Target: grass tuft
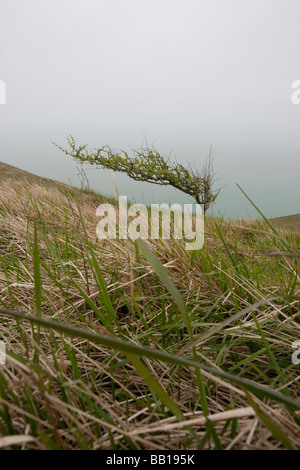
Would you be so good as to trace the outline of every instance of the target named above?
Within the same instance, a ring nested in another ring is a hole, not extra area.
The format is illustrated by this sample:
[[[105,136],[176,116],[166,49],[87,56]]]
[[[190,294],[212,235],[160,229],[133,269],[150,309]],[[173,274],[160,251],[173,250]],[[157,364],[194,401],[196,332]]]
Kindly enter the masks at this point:
[[[6,343],[7,363],[0,366],[0,447],[12,449],[154,449],[161,450],[210,449],[299,449],[300,402],[299,397],[299,365],[292,363],[293,343],[299,339],[299,229],[285,229],[266,220],[237,222],[206,217],[204,248],[195,252],[186,251],[180,240],[131,241],[127,240],[98,240],[96,236],[96,208],[104,199],[91,192],[21,181],[8,179],[1,182],[0,193],[0,339]]]

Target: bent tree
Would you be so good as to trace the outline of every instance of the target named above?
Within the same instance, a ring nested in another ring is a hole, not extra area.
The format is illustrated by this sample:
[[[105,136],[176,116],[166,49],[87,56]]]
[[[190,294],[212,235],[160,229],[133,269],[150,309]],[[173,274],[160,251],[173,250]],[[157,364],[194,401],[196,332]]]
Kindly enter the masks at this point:
[[[139,150],[133,149],[130,157],[126,151],[121,151],[117,152],[107,145],[97,149],[93,150],[88,149],[87,145],[76,146],[75,140],[72,136],[68,136],[67,141],[70,148],[66,149],[56,144],[55,145],[67,155],[71,156],[82,164],[87,163],[103,168],[125,173],[131,178],[137,181],[141,181],[165,186],[169,185],[193,197],[198,204],[203,204],[204,214],[212,203],[217,198],[218,193],[214,194],[212,188],[214,175],[211,154],[207,158],[201,171],[193,171],[189,163],[187,168],[176,162],[170,161],[170,158],[161,154],[154,148],[145,147]]]

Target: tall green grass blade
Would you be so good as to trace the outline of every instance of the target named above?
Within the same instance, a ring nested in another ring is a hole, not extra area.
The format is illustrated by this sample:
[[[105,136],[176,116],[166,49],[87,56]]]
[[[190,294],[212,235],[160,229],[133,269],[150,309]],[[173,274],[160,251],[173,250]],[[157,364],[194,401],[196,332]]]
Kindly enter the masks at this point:
[[[139,238],[136,242],[147,260],[151,265],[162,283],[170,293],[183,316],[184,320],[188,333],[190,341],[193,342],[193,334],[191,325],[186,305],[184,299],[170,278],[165,268],[155,256],[148,248],[146,244]],[[209,410],[206,395],[205,387],[201,373],[200,369],[196,369],[196,374],[200,397],[202,409],[205,416],[208,416]],[[193,357],[196,362],[197,357],[195,348],[192,348]]]
[[[238,183],[236,183],[238,187],[252,205],[263,218],[266,223],[270,228],[272,231],[280,240],[289,252],[292,252],[291,248],[288,245],[285,240],[281,237],[277,231],[269,221],[260,210],[246,193],[241,187]]]
[[[240,318],[251,312],[255,309],[270,302],[278,299],[278,297],[274,297],[265,299],[261,300],[248,307],[234,314],[222,322],[211,328],[211,329],[200,335],[190,344],[185,347],[181,350],[181,354],[194,347],[215,334],[227,326],[231,324]]]
[[[37,316],[41,316],[42,294],[42,285],[40,269],[40,259],[38,241],[37,229],[36,220],[34,222],[34,247],[33,251],[34,269],[34,275],[35,297],[35,307],[37,315]]]
[[[137,355],[124,351],[124,353],[132,363],[141,377],[143,377],[145,381],[149,387],[157,396],[161,401],[171,412],[175,416],[176,416],[179,421],[183,421],[185,419],[183,414],[181,410],[177,404],[172,400],[163,388],[159,383],[154,377],[149,370],[137,356]]]
[[[185,302],[182,296],[170,278],[165,268],[155,256],[149,249],[145,243],[139,238],[136,242],[139,248],[142,252],[149,263],[152,267],[162,283],[170,293],[183,316],[190,339],[192,341],[193,336],[191,327]]]
[[[117,321],[115,312],[107,290],[107,286],[100,269],[99,265],[95,256],[93,246],[92,246],[88,236],[83,218],[79,207],[79,215],[81,223],[84,233],[85,242],[87,247],[89,251],[90,256],[87,256],[88,261],[95,274],[95,279],[97,283],[99,290],[99,295],[103,304],[104,304],[106,310],[108,321],[109,321],[112,329],[114,323],[119,326]]]

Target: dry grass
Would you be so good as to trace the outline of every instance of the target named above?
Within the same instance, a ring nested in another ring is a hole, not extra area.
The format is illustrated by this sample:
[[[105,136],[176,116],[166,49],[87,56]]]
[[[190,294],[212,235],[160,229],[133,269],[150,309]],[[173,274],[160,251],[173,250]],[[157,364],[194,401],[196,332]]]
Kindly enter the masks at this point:
[[[7,364],[0,367],[0,446],[6,448],[43,449],[266,449],[300,448],[299,430],[300,414],[291,407],[262,393],[250,393],[246,387],[217,376],[210,371],[201,370],[208,416],[205,410],[195,369],[144,357],[143,364],[181,410],[183,420],[174,415],[151,388],[134,363],[122,352],[75,336],[71,337],[52,330],[41,328],[5,315],[0,316],[0,338],[7,344]],[[175,301],[136,245],[129,240],[96,240],[96,209],[101,199],[92,194],[66,192],[59,188],[30,184],[26,189],[22,182],[6,180],[0,186],[0,307],[36,315],[39,290],[41,295],[41,315],[64,324],[107,335],[182,357],[193,359],[187,327]],[[196,346],[196,360],[206,365],[252,381],[295,400],[298,396],[300,366],[292,363],[292,342],[300,339],[299,306],[299,266],[296,258],[257,256],[258,254],[283,253],[282,239],[290,246],[292,254],[299,250],[299,233],[281,230],[277,237],[264,222],[251,221],[239,222],[219,221],[207,218],[205,244],[200,252],[187,252],[180,241],[160,239],[146,244],[165,267],[185,302]],[[210,330],[256,302],[272,297],[277,298],[252,309],[230,324],[208,334]],[[105,283],[105,289],[91,259],[91,249]],[[38,257],[34,247],[34,223],[37,227]],[[84,223],[80,221],[79,206]],[[214,430],[207,424],[214,423]]]

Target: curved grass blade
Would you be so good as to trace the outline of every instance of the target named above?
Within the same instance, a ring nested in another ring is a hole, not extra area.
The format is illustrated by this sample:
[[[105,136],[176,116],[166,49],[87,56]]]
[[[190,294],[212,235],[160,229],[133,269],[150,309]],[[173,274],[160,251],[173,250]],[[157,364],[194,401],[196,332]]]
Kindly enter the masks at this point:
[[[291,248],[288,246],[286,242],[280,235],[269,221],[260,210],[246,193],[237,182],[236,184],[241,191],[245,196],[251,204],[257,211],[262,217],[266,223],[270,228],[274,234],[278,237],[283,244],[290,253],[292,252]]]
[[[255,303],[244,309],[234,314],[222,322],[213,327],[204,333],[195,338],[194,342],[186,346],[181,350],[180,354],[183,353],[212,336],[226,326],[232,323],[243,316],[251,312],[258,307],[270,302],[278,299],[278,297],[273,297],[271,298],[264,299]]]
[[[136,242],[139,248],[142,252],[149,263],[152,267],[162,283],[170,293],[183,316],[188,332],[191,341],[193,338],[192,329],[190,323],[186,306],[184,299],[170,278],[165,268],[141,239],[137,239]]]
[[[147,246],[141,239],[137,239],[137,244],[147,260],[153,268],[155,272],[163,284],[169,292],[173,298],[177,306],[182,314],[184,319],[185,325],[187,329],[190,341],[193,342],[193,334],[187,308],[183,297],[174,284],[164,267]],[[206,393],[205,387],[201,373],[200,369],[196,369],[196,375],[199,392],[200,396],[201,404],[202,409],[205,416],[208,416],[209,410]],[[196,361],[197,357],[195,348],[192,348],[192,352],[194,361]],[[211,427],[209,427],[208,432],[210,432]]]
[[[40,269],[40,259],[38,243],[37,231],[36,220],[34,222],[34,246],[33,250],[34,272],[34,276],[35,298],[35,304],[36,312],[38,316],[41,316],[42,293],[42,285]]]

